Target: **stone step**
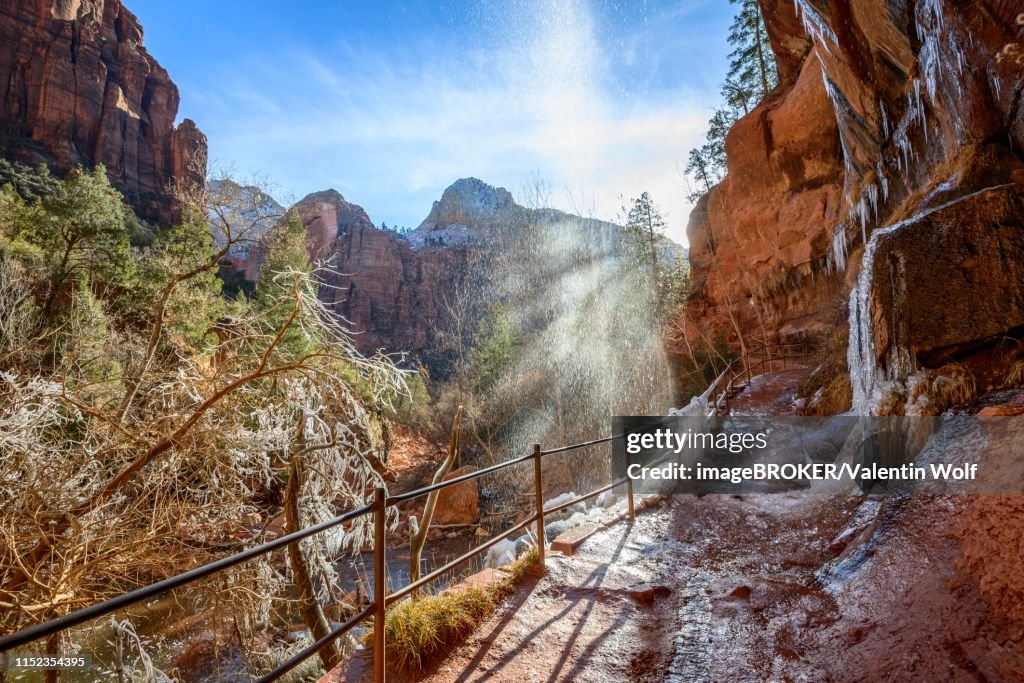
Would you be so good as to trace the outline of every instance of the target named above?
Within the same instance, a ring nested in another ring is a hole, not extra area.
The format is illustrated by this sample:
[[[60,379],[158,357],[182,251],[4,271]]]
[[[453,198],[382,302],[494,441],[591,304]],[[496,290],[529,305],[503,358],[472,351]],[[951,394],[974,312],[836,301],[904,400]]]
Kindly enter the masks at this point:
[[[605,525],[592,522],[585,522],[567,530],[554,539],[549,546],[551,550],[561,552],[567,556],[572,556],[576,548],[588,538],[597,532],[605,528]]]

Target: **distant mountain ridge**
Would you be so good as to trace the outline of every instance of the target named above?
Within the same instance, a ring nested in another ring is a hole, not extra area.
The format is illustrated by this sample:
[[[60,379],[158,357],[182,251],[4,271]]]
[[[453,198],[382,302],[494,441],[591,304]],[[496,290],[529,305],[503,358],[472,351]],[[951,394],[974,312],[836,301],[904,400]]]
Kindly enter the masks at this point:
[[[534,209],[520,206],[509,191],[474,178],[462,178],[446,188],[419,226],[405,235],[377,227],[364,209],[332,189],[311,193],[294,205],[307,231],[307,244],[311,260],[330,263],[320,297],[349,322],[358,346],[363,352],[408,352],[431,367],[442,371],[447,362],[439,341],[447,304],[460,286],[501,262],[502,267],[514,267],[528,245],[522,243],[531,226],[545,226],[559,234],[566,233],[569,225],[601,258],[617,258],[624,236],[622,227],[610,222],[587,218],[548,208]],[[235,265],[251,280],[257,279],[263,252],[256,250],[247,262]],[[479,302],[480,311],[487,309],[487,302]]]
[[[440,200],[434,202],[431,211],[415,230],[406,235],[415,250],[431,244],[439,246],[458,246],[476,243],[485,243],[491,236],[492,230],[529,223],[542,223],[551,224],[563,221],[571,221],[611,236],[621,233],[622,227],[612,222],[580,216],[552,208],[528,208],[517,203],[511,193],[505,188],[492,186],[477,178],[470,177],[457,180],[444,191]]]

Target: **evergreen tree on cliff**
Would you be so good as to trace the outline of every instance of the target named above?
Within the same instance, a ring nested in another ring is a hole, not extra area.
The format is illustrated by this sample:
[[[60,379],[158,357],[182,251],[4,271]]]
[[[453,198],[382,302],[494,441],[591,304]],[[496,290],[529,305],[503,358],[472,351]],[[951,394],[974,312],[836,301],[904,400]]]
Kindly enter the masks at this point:
[[[734,49],[730,56],[730,69],[723,92],[730,107],[747,112],[750,101],[755,104],[763,100],[777,84],[778,75],[758,0],[729,0],[734,4],[739,4],[739,10],[731,26],[728,41]]]
[[[717,109],[709,122],[705,145],[691,150],[685,172],[697,180],[697,188],[687,196],[692,201],[696,201],[724,176],[727,170],[724,144],[726,134],[734,122],[754,108],[776,87],[778,80],[777,70],[758,0],[729,0],[740,7],[730,28],[728,40],[733,49],[730,55],[730,68],[721,90],[725,105]]]
[[[657,274],[659,242],[665,230],[665,222],[658,207],[647,192],[643,192],[640,197],[632,200],[631,204],[628,208],[625,229],[627,234],[635,244],[635,249],[642,255],[637,260],[646,262],[652,273]]]
[[[623,207],[627,268],[642,281],[646,280],[648,290],[652,297],[652,311],[659,315],[669,310],[684,297],[689,285],[689,273],[685,258],[671,258],[670,242],[665,234],[667,222],[660,208],[647,191],[632,199],[629,204]]]

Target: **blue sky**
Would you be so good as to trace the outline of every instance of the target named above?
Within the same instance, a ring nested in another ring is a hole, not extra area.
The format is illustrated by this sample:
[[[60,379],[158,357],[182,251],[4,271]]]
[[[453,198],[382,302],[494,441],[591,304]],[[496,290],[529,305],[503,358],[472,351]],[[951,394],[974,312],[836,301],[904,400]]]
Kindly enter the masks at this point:
[[[550,189],[550,205],[610,219],[616,216],[621,199],[648,190],[668,215],[670,236],[682,241],[688,209],[681,172],[688,150],[700,141],[727,67],[726,36],[733,9],[725,0],[463,0],[459,2],[391,2],[219,0],[125,0],[144,24],[146,48],[167,68],[182,94],[179,118],[192,117],[209,137],[211,163],[240,177],[261,176],[269,179],[273,194],[285,204],[331,186],[366,209],[374,221],[416,227],[446,186],[460,177],[475,176],[520,195],[533,178],[541,178]]]

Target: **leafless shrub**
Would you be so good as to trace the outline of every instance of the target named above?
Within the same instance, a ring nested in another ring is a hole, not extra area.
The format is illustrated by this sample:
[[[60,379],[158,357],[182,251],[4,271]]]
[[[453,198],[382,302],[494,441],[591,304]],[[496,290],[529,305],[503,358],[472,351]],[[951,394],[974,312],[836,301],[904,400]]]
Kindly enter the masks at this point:
[[[104,306],[85,291],[74,300],[53,356],[62,359],[48,371],[12,362],[10,353],[28,340],[15,334],[0,340],[0,465],[0,632],[11,632],[221,556],[266,538],[270,520],[281,508],[275,500],[290,461],[301,460],[298,505],[300,525],[314,524],[364,502],[372,487],[384,483],[370,465],[369,416],[363,400],[385,402],[406,392],[404,376],[385,355],[363,356],[355,348],[345,323],[319,301],[317,273],[292,270],[272,274],[278,293],[262,306],[239,305],[217,323],[219,342],[189,354],[155,352],[167,333],[163,307],[156,311],[150,329],[140,331],[113,324]],[[275,611],[290,608],[284,589],[293,576],[279,553],[238,566],[192,590],[188,597],[197,609],[218,606],[211,614],[241,647],[253,646],[272,623]],[[358,548],[371,537],[368,516],[301,543],[318,601],[332,600],[338,580],[332,563],[340,553]],[[17,316],[26,298],[16,268],[0,261],[0,310]],[[173,278],[160,299],[164,307],[174,289],[217,264],[215,258]],[[227,226],[225,249],[248,228]]]

